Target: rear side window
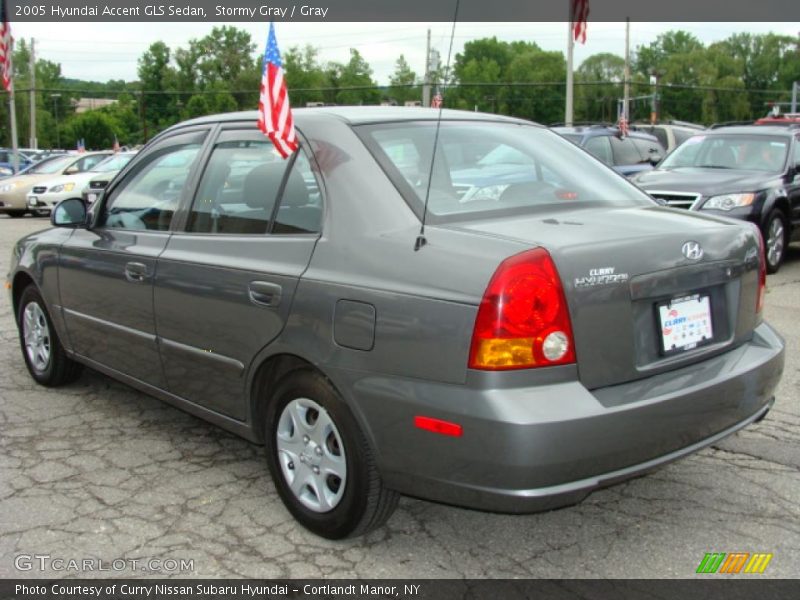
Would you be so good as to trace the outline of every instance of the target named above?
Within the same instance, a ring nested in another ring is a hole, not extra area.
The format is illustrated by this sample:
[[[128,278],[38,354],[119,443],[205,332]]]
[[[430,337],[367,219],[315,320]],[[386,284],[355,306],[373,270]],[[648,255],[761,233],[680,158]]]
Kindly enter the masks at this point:
[[[597,136],[588,139],[584,147],[589,152],[608,165],[613,165],[613,159],[608,136]]]
[[[239,132],[224,132],[215,146],[204,172],[189,217],[187,231],[198,233],[261,235],[268,233],[311,233],[319,231],[322,207],[319,187],[304,153],[300,150],[295,157],[285,160],[277,153],[271,141],[264,136]],[[276,208],[277,200],[283,189],[281,204]]]
[[[622,139],[615,137],[609,137],[612,146],[614,165],[633,165],[641,163],[643,159],[633,142],[632,138],[626,138]]]
[[[680,145],[698,132],[691,130],[686,130],[678,128],[674,128],[673,133],[675,138],[676,146]]]

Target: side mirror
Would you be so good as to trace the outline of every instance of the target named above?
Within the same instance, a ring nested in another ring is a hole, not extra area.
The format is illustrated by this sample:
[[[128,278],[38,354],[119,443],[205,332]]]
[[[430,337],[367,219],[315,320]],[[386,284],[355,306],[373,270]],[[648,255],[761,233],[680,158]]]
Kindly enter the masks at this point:
[[[83,199],[71,198],[59,202],[51,214],[51,224],[56,227],[69,227],[73,228],[85,226],[87,222],[87,209]]]
[[[63,171],[63,174],[68,175],[70,175],[78,173],[79,171],[78,167],[74,165],[72,165]]]

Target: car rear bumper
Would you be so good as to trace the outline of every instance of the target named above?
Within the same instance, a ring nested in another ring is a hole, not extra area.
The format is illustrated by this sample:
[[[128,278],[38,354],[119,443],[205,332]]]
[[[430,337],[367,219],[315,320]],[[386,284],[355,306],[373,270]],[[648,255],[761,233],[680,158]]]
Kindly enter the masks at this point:
[[[406,494],[461,506],[510,513],[536,512],[576,503],[593,490],[641,474],[710,445],[764,416],[771,406],[784,363],[784,340],[766,324],[761,324],[749,342],[730,351],[682,369],[622,385],[590,391],[576,381],[521,388],[480,389],[421,381],[368,377],[350,381],[356,410],[368,429],[386,485]],[[463,436],[449,437],[414,428],[414,419],[418,414],[461,424]]]

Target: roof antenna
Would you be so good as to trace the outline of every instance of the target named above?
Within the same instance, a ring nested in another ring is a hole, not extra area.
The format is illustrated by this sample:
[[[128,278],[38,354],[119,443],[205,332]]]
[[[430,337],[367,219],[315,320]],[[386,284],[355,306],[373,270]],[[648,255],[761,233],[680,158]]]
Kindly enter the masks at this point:
[[[414,251],[418,251],[428,243],[425,237],[425,227],[432,179],[439,136],[442,114],[444,103],[444,93],[446,89],[448,80],[454,37],[459,9],[460,0],[456,0],[450,41],[449,46],[447,61],[444,74],[444,80],[442,86],[441,97],[438,103],[438,113],[434,140],[429,171],[420,232],[415,242]],[[425,60],[427,61],[431,60],[429,56]],[[425,66],[427,71],[428,65]]]

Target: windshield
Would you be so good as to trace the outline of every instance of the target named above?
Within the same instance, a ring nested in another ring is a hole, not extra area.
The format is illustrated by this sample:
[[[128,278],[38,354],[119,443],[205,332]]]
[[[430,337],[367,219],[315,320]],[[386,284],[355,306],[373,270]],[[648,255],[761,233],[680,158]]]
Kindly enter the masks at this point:
[[[442,122],[432,174],[429,178],[436,122],[425,121],[359,126],[357,131],[401,192],[420,215],[430,186],[428,209],[430,215],[451,220],[467,216],[474,218],[490,217],[503,212],[524,213],[542,208],[652,205],[652,201],[635,187],[593,158],[551,131],[540,127],[492,122]]]
[[[38,163],[26,171],[26,174],[52,174],[61,171],[77,160],[75,156],[67,156],[65,157],[60,157]]]
[[[669,169],[693,167],[700,168],[735,169],[774,172],[782,171],[786,160],[788,144],[786,139],[776,136],[732,134],[728,135],[697,135],[690,138],[680,146],[659,165],[659,169]]]
[[[134,154],[117,154],[109,157],[99,163],[90,169],[93,172],[107,172],[121,170],[132,158]]]

